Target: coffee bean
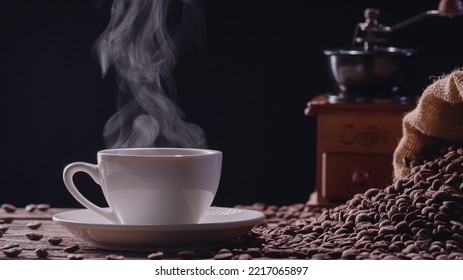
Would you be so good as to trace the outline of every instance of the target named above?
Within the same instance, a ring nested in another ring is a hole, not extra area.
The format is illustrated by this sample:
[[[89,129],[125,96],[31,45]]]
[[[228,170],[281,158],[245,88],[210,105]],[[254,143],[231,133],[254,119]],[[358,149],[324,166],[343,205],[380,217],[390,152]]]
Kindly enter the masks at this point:
[[[27,227],[31,229],[38,229],[42,224],[39,222],[30,222],[26,224]]]
[[[412,228],[416,228],[420,229],[424,227],[425,226],[425,222],[424,221],[420,219],[417,219],[409,223],[409,227]]]
[[[461,252],[453,252],[449,254],[448,258],[451,260],[463,260],[463,253]]]
[[[62,242],[62,238],[60,237],[50,237],[47,239],[48,243],[50,243],[52,245],[56,246],[60,244]]]
[[[37,206],[36,204],[36,209],[40,211],[46,211],[50,208],[50,204],[38,204]]]
[[[9,217],[2,217],[2,219],[3,223],[8,224],[12,223],[14,219],[15,218]]]
[[[63,248],[63,251],[67,253],[74,253],[80,249],[80,246],[77,244],[76,244]]]
[[[249,249],[245,250],[245,253],[250,255],[254,258],[258,258],[262,257],[262,252],[257,248],[247,248]]]
[[[28,212],[33,212],[36,208],[36,204],[28,204],[27,206],[26,204],[25,210]]]
[[[0,225],[0,232],[2,233],[6,233],[4,232],[8,231],[9,227],[5,225]]]
[[[379,231],[380,236],[381,235],[394,234],[396,231],[395,227],[391,226],[384,226],[386,227],[382,227]]]
[[[352,260],[355,259],[359,252],[356,250],[352,250],[352,249],[350,250],[346,250],[341,253],[341,258],[344,259],[348,259]]]
[[[12,205],[14,204],[5,203],[1,205],[1,209],[2,208],[6,211],[4,212],[10,213],[14,213],[16,210],[16,206]]]
[[[362,222],[366,222],[370,221],[370,217],[367,214],[361,213],[359,214],[355,217],[355,222],[356,224]]]
[[[195,251],[189,250],[183,250],[185,251],[181,251],[177,253],[177,256],[182,259],[196,259],[197,257],[197,255]]]
[[[164,257],[164,253],[160,251],[156,252],[154,252],[148,255],[148,259],[153,260],[162,260]]]
[[[435,222],[439,221],[447,223],[445,222],[449,222],[450,219],[449,219],[448,215],[442,214],[443,213],[439,213],[435,215],[434,220]]]
[[[8,243],[6,244],[1,247],[0,246],[0,250],[10,249],[15,247],[19,247],[19,244],[15,243]]]
[[[391,218],[391,220],[397,223],[405,220],[406,214],[404,213],[396,213],[398,214],[394,214]]]
[[[124,260],[124,256],[115,254],[110,254],[108,255],[107,255],[105,259],[108,260]]]
[[[38,241],[38,240],[42,239],[43,235],[44,234],[36,233],[26,233],[26,237],[30,240],[34,241]]]
[[[67,255],[67,259],[72,260],[83,260],[83,256],[80,254],[74,254],[72,253]]]
[[[372,198],[378,194],[381,190],[376,188],[371,188],[365,192],[365,195],[366,197],[371,199]]]
[[[283,250],[267,250],[269,251],[264,251],[263,254],[265,257],[274,258],[284,258],[288,256],[288,252]]]
[[[432,195],[432,199],[433,203],[440,203],[449,198],[449,194],[447,192],[441,191],[440,190],[435,192]]]
[[[251,255],[247,254],[241,254],[237,256],[237,260],[252,260],[253,258]]]
[[[8,257],[17,257],[22,251],[22,249],[17,247],[12,247],[14,248],[4,249],[1,251]]]
[[[434,213],[437,211],[433,208],[435,207],[427,206],[425,208],[424,206],[421,210],[421,214],[424,216],[428,216],[430,213]]]
[[[397,223],[396,227],[396,231],[400,233],[405,233],[409,232],[410,229],[408,223],[406,221],[402,221],[398,223]]]
[[[227,260],[232,258],[233,257],[233,253],[229,252],[222,252],[224,253],[219,253],[214,256],[214,259],[219,260]]]
[[[47,258],[49,254],[47,250],[43,248],[39,248],[35,250],[35,253],[38,258],[42,259]]]

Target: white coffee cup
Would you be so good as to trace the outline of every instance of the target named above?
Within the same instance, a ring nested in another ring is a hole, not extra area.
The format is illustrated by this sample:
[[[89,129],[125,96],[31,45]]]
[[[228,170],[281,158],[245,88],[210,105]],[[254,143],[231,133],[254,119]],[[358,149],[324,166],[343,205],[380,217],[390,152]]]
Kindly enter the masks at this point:
[[[66,166],[63,172],[64,184],[77,201],[87,208],[102,216],[110,222],[116,224],[146,225],[177,224],[187,224],[198,223],[205,210],[210,207],[217,191],[220,179],[222,160],[222,152],[213,150],[182,148],[123,148],[102,150],[97,153],[97,165],[83,162],[75,162]],[[73,180],[73,175],[78,172],[85,172],[101,187],[109,208],[103,208],[96,205],[83,196],[76,187]]]

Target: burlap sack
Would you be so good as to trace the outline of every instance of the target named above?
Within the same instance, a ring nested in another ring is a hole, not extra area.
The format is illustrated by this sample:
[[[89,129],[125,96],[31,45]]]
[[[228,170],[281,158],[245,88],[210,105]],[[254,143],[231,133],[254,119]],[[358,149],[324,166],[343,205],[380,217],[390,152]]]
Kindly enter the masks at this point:
[[[426,149],[432,147],[436,148],[443,143],[463,143],[463,69],[458,69],[447,75],[441,77],[428,87],[424,91],[419,100],[416,108],[404,116],[403,121],[403,135],[393,155],[393,165],[395,178],[400,178],[406,176],[410,171],[406,164],[407,158],[412,160]]]

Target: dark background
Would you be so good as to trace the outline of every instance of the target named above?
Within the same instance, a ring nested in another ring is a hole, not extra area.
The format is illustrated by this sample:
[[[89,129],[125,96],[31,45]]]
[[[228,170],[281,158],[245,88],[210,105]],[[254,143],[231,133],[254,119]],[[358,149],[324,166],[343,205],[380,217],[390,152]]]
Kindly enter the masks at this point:
[[[204,0],[202,4],[206,28],[202,47],[185,48],[173,73],[177,87],[177,103],[184,112],[188,121],[200,125],[205,131],[209,148],[223,150],[224,158],[221,184],[214,204],[223,206],[263,202],[280,205],[306,201],[315,185],[315,120],[304,115],[305,104],[312,98],[333,89],[322,49],[349,46],[355,24],[363,20],[363,10],[369,7],[380,8],[382,24],[391,25],[421,12],[438,8],[438,0],[409,1],[398,0],[378,1],[237,0]],[[115,112],[117,88],[113,73],[102,79],[98,62],[91,53],[92,45],[107,25],[111,1],[78,0],[0,1],[0,74],[1,95],[0,108],[1,134],[0,203],[8,202],[21,206],[31,203],[49,203],[56,207],[80,207],[67,192],[62,181],[62,171],[65,165],[74,161],[96,162],[96,151],[105,148],[101,132],[108,118]],[[408,89],[418,96],[431,81],[429,76],[437,76],[463,66],[463,17],[452,19],[430,18],[386,36],[390,45],[418,49],[420,55]],[[83,176],[77,176],[83,191],[99,204],[103,201],[99,188]]]

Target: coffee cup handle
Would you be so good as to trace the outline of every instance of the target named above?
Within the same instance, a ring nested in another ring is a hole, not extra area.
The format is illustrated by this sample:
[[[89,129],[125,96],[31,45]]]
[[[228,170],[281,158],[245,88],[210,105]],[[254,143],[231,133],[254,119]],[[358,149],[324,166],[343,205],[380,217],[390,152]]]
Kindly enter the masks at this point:
[[[74,174],[79,172],[83,172],[88,174],[97,184],[101,186],[100,173],[97,165],[92,164],[83,162],[75,162],[66,166],[63,172],[63,177],[64,183],[68,190],[75,199],[84,206],[98,214],[107,220],[112,223],[120,223],[111,209],[105,209],[98,206],[93,203],[83,196],[79,191],[75,185],[73,179]]]

